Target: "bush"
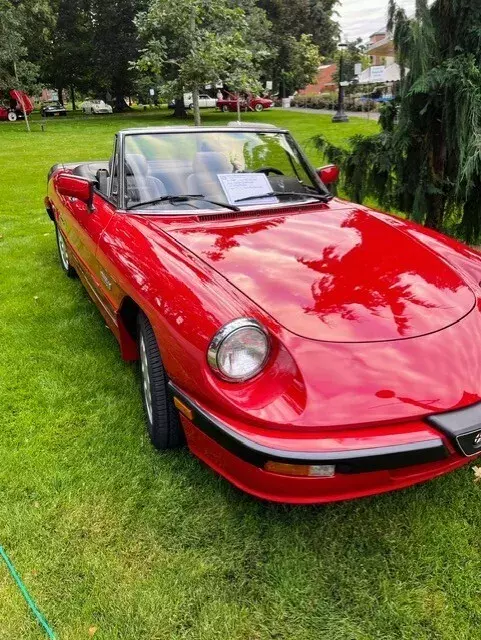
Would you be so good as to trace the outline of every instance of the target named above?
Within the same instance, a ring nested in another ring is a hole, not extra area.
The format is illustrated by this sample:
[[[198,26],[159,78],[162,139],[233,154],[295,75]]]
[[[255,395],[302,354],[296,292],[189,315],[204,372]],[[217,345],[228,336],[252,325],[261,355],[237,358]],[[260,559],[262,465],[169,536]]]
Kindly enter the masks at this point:
[[[322,109],[337,110],[337,93],[324,93],[322,94],[298,95],[294,97],[291,104],[296,107],[316,109]],[[345,109],[348,111],[375,111],[379,110],[380,104],[372,100],[362,100],[358,97],[352,96],[345,96]]]
[[[316,109],[335,109],[337,105],[337,98],[335,94],[329,93],[323,93],[325,94],[296,95],[291,102],[292,106]]]

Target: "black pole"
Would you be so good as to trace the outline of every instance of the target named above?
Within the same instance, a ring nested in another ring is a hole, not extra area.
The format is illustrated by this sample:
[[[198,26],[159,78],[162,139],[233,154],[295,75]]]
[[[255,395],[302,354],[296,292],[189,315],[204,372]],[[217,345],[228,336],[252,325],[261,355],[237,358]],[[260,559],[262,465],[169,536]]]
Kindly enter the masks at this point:
[[[344,110],[344,86],[342,85],[343,77],[344,56],[343,51],[342,44],[341,47],[339,66],[338,89],[338,100],[337,113],[332,117],[332,122],[349,122],[349,119]]]

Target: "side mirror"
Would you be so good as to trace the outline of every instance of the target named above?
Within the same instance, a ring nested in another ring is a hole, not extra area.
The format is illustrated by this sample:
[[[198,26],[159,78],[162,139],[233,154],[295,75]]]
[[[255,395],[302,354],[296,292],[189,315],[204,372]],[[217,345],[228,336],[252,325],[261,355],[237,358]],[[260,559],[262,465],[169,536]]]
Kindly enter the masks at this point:
[[[67,197],[75,198],[83,202],[87,205],[89,211],[93,211],[93,183],[85,178],[66,173],[62,173],[57,177],[56,186],[57,190],[60,195]]]
[[[319,177],[323,183],[327,186],[337,182],[339,177],[340,171],[339,167],[333,164],[327,165],[316,170]]]

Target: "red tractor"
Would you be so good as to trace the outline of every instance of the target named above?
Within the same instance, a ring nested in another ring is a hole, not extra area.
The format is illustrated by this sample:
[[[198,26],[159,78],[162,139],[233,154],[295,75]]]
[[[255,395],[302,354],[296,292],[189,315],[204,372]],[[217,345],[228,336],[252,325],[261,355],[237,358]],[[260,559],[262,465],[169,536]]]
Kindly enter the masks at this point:
[[[13,89],[9,91],[7,101],[8,99],[8,105],[4,103],[0,105],[0,120],[7,120],[14,123],[18,118],[23,118],[25,113],[28,116],[33,111],[34,107],[32,100],[27,94],[22,91]]]

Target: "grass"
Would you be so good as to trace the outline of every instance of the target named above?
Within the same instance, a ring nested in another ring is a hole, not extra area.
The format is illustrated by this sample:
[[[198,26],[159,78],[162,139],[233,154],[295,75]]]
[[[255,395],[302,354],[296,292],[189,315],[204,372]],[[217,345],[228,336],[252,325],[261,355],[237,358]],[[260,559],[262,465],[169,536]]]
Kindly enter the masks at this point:
[[[25,133],[23,124],[0,125],[0,285],[0,396],[3,402],[0,417],[0,539],[60,640],[118,640],[396,640],[471,639],[481,637],[481,607],[479,579],[481,568],[481,528],[480,487],[474,484],[472,471],[465,469],[422,486],[396,493],[327,507],[287,507],[262,503],[242,494],[200,464],[186,451],[158,454],[146,440],[136,367],[121,362],[115,341],[78,281],[65,279],[58,264],[53,229],[42,207],[47,169],[55,162],[108,157],[116,129],[168,122],[156,112],[134,115],[49,121],[45,133],[34,120],[32,134]],[[43,637],[2,564],[0,564],[0,640],[35,640]],[[332,125],[328,116],[273,111],[259,118],[289,127],[301,142],[320,130],[338,144],[354,133],[375,130],[375,123],[353,119],[349,125]],[[232,116],[209,114],[205,121],[224,122]]]

